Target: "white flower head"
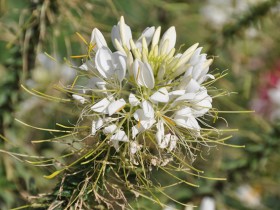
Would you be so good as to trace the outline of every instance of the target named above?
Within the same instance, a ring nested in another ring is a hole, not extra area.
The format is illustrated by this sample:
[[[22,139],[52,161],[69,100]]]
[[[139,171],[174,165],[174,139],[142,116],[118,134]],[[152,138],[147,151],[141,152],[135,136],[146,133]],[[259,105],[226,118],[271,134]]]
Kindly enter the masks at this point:
[[[156,28],[152,26],[145,29],[138,39],[134,40],[130,28],[121,17],[119,22],[112,28],[111,37],[115,49],[109,48],[102,33],[97,29],[93,30],[90,43],[94,46],[90,58],[79,68],[89,73],[89,83],[85,92],[90,94],[88,98],[92,98],[92,103],[88,106],[91,101],[75,95],[74,98],[89,107],[92,118],[92,136],[101,132],[118,152],[128,141],[130,145],[123,148],[129,148],[129,153],[133,156],[139,151],[141,146],[155,144],[158,150],[169,153],[177,149],[182,144],[188,147],[186,136],[196,139],[201,137],[203,119],[212,107],[212,99],[204,85],[205,81],[209,79],[214,79],[213,75],[208,73],[212,60],[207,58],[206,54],[201,54],[202,48],[195,44],[181,53],[176,51],[176,40],[177,36],[175,27],[171,26],[168,30],[161,35],[161,27]]]

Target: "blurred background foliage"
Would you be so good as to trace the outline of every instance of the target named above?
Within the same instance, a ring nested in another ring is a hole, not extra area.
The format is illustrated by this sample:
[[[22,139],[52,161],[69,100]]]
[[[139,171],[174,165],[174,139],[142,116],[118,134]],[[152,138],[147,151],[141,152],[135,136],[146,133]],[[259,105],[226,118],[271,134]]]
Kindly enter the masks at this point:
[[[276,0],[152,0],[89,0],[85,1],[49,0],[0,0],[0,138],[0,209],[7,209],[24,205],[35,195],[52,191],[56,182],[45,180],[42,176],[49,173],[52,168],[44,167],[36,167],[22,160],[35,155],[39,160],[41,156],[56,157],[67,150],[67,144],[31,144],[32,140],[51,138],[55,134],[39,131],[19,124],[13,119],[17,118],[31,125],[48,128],[55,128],[57,123],[75,123],[78,113],[73,108],[61,103],[44,100],[26,93],[21,87],[21,85],[55,96],[62,95],[53,88],[56,83],[69,84],[74,78],[76,73],[63,62],[65,57],[78,65],[82,63],[79,59],[71,60],[69,56],[84,54],[86,47],[76,34],[77,31],[89,40],[92,29],[97,26],[109,41],[112,27],[122,14],[136,36],[147,26],[161,25],[164,30],[173,25],[177,28],[177,45],[184,49],[198,41],[209,56],[214,57],[213,71],[225,71],[229,74],[223,79],[218,81],[214,86],[228,91],[228,96],[215,99],[215,106],[221,110],[239,111],[256,110],[254,114],[220,114],[226,119],[230,127],[240,129],[228,143],[239,145],[246,145],[245,149],[239,149],[223,146],[213,148],[209,151],[205,151],[204,160],[198,159],[194,165],[214,177],[226,177],[228,181],[213,181],[204,179],[192,180],[200,185],[200,188],[178,187],[168,192],[181,202],[203,207],[202,203],[205,198],[210,198],[216,203],[216,209],[280,209],[280,175],[279,171],[280,155],[279,151],[280,123],[280,65],[280,3]],[[135,209],[151,209],[152,202],[138,200]],[[180,208],[177,204],[163,196],[162,200],[173,208]],[[169,182],[159,171],[154,177],[163,181]],[[59,61],[54,62],[42,53],[48,53]]]

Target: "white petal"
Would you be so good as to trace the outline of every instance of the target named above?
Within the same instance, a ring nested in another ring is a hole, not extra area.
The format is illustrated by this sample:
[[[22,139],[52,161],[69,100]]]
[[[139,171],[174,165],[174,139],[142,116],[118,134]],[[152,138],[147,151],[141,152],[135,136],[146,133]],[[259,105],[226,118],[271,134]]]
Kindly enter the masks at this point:
[[[125,24],[123,16],[122,16],[119,21],[117,26],[113,26],[111,34],[113,43],[114,45],[115,41],[113,40],[117,39],[121,44],[123,46],[128,47],[126,48],[130,49],[129,40],[132,39],[132,35],[131,30],[129,26]]]
[[[78,101],[82,104],[84,104],[86,101],[87,100],[83,97],[79,95],[75,94],[72,95],[73,99],[74,99]]]
[[[112,57],[113,57],[114,64],[116,69],[116,73],[118,77],[118,79],[120,82],[124,79],[126,72],[126,56],[125,56],[120,52],[115,52]]]
[[[169,143],[171,138],[171,134],[168,134],[164,136],[163,140],[159,146],[159,147],[163,149],[167,147]]]
[[[190,101],[194,99],[195,97],[195,93],[185,93],[185,94],[180,96],[176,99],[175,100],[174,102],[186,101]]]
[[[176,31],[174,26],[173,26],[169,28],[163,35],[160,42],[159,47],[160,52],[163,46],[164,46],[164,43],[167,39],[168,41],[168,46],[166,52],[168,53],[171,49],[175,47],[176,39]]]
[[[132,106],[136,106],[140,104],[140,102],[136,97],[134,94],[130,93],[129,98],[129,102]]]
[[[96,121],[96,128],[97,130],[101,128],[102,127],[104,122],[103,121],[101,118],[97,118],[99,119]]]
[[[91,35],[91,43],[96,44],[96,47],[93,49],[98,49],[104,46],[107,47],[107,44],[105,39],[101,32],[96,28],[94,28]]]
[[[189,65],[194,65],[198,63],[199,61],[200,51],[201,53],[202,47],[200,47],[196,49],[193,54],[191,58],[190,59],[189,63],[191,64]]]
[[[95,63],[98,71],[104,78],[108,78],[109,77],[113,74],[114,70],[112,60],[112,53],[109,48],[105,47],[101,47],[97,52],[95,58]]]
[[[186,50],[181,56],[178,63],[179,66],[183,64],[184,64],[189,61],[189,60],[193,55],[193,54],[198,46],[199,44],[197,43],[193,45]]]
[[[148,129],[153,126],[153,125],[156,121],[155,119],[151,119],[149,120],[143,120],[141,121],[137,124],[132,127],[132,138],[135,138],[137,134]]]
[[[201,130],[200,129],[200,127],[196,119],[192,116],[184,118],[174,118],[175,123],[180,126],[185,127],[183,128],[193,129],[197,131]]]
[[[151,103],[145,100],[145,101],[142,102],[142,106],[141,104],[145,117],[150,118],[154,118],[154,111],[153,107]]]
[[[87,71],[89,70],[87,63],[83,63],[80,67],[79,65],[79,69]]]
[[[167,90],[164,86],[163,88],[161,88],[150,97],[150,99],[154,102],[160,102],[167,103],[169,100],[169,95]]]
[[[129,52],[127,56],[127,58],[126,63],[129,75],[131,78],[133,75],[133,57],[131,52]]]
[[[114,101],[109,104],[108,108],[108,112],[109,116],[113,115],[115,113],[119,111],[117,110],[119,110],[123,107],[124,107],[126,103],[124,99],[120,99],[115,101]]]
[[[119,152],[119,147],[120,149],[119,142],[120,141],[117,141],[111,140],[111,142],[116,151]]]
[[[132,127],[132,138],[134,139],[139,132],[141,132],[141,128],[137,125],[136,125]]]
[[[158,27],[154,33],[152,40],[152,44],[151,47],[152,49],[158,44],[160,36],[161,28],[162,27]]]
[[[159,81],[163,80],[166,70],[166,65],[164,64],[162,64],[159,69],[157,75],[157,80]]]
[[[130,153],[133,155],[134,154],[141,149],[141,147],[136,141],[132,141],[130,144]]]
[[[110,125],[104,128],[103,131],[104,134],[111,134],[117,131],[117,126],[115,124],[111,124],[113,125]]]
[[[146,120],[140,121],[140,125],[142,126],[143,130],[147,130],[147,129],[151,128],[156,121],[155,119],[149,119],[151,120]]]
[[[140,64],[143,63],[137,59],[133,62],[133,65],[132,67],[134,78],[137,84],[143,86],[144,84],[142,83],[141,72],[141,68]]]
[[[144,86],[151,89],[154,87],[154,82],[155,84],[153,72],[150,65],[148,63],[144,63],[136,59],[133,64],[133,70],[134,78],[137,84],[143,86]]]
[[[110,140],[115,141],[117,141],[128,142],[128,138],[125,132],[121,130],[118,130],[115,134],[111,136]]]
[[[101,113],[105,112],[105,111],[110,103],[112,103],[106,98],[103,99],[92,106],[91,109],[92,110],[96,112]]]
[[[175,135],[171,135],[170,143],[169,148],[170,151],[174,150],[176,147],[178,139],[179,140],[177,136]]]
[[[190,107],[185,107],[181,109],[177,111],[176,111],[175,115],[176,114],[177,117],[178,115],[178,118],[192,117],[192,111]]]
[[[137,43],[135,43],[138,48],[142,48],[142,39],[144,36],[147,44],[148,45],[149,45],[151,41],[155,31],[155,27],[154,26],[152,27],[148,27],[144,30],[139,38],[136,42]]]
[[[95,121],[94,119],[92,122],[92,129],[91,134],[94,135],[95,135],[98,130],[103,126],[103,120],[100,118],[99,118]]]
[[[212,108],[212,99],[211,97],[207,95],[206,97],[197,102],[192,106],[193,110],[193,114],[195,117],[199,117],[204,115],[204,114],[208,112],[208,110]]]
[[[151,89],[154,88],[155,82],[154,78],[153,71],[149,63],[144,63],[143,69],[141,73],[142,75],[143,81],[146,87]]]
[[[171,100],[178,97],[179,96],[183,96],[181,95],[185,94],[185,90],[177,90],[169,92],[169,96],[170,100]]]
[[[144,114],[143,109],[137,109],[133,114],[133,116],[136,121],[140,121],[142,118],[142,121],[145,117]]]
[[[97,130],[96,127],[96,122],[94,121],[92,121],[92,125],[91,134],[94,135],[95,135]]]
[[[162,120],[159,120],[156,126],[157,127],[156,138],[158,145],[159,145],[161,144],[164,137],[164,124]]]
[[[192,93],[196,92],[200,89],[200,85],[199,84],[196,80],[192,79],[191,79],[187,86],[185,88],[186,92]]]

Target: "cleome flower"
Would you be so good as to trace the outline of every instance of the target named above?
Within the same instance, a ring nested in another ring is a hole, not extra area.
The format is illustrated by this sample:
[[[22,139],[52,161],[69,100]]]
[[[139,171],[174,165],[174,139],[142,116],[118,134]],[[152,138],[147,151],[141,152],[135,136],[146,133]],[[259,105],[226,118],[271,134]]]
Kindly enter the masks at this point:
[[[109,49],[104,37],[97,28],[93,29],[90,43],[88,44],[89,50],[88,59],[78,68],[88,75],[88,85],[82,89],[82,93],[73,93],[73,98],[85,108],[92,123],[91,136],[102,134],[117,151],[126,143],[132,156],[142,149],[152,144],[160,151],[172,152],[180,145],[188,148],[188,137],[194,140],[201,137],[203,121],[204,117],[212,107],[212,98],[208,93],[204,82],[209,79],[214,79],[213,75],[207,73],[213,59],[207,59],[207,54],[201,54],[202,48],[195,44],[180,54],[175,48],[176,40],[176,31],[174,25],[161,35],[161,27],[147,27],[137,40],[133,39],[131,29],[125,22],[122,16],[117,25],[113,26],[111,36],[115,50]]]

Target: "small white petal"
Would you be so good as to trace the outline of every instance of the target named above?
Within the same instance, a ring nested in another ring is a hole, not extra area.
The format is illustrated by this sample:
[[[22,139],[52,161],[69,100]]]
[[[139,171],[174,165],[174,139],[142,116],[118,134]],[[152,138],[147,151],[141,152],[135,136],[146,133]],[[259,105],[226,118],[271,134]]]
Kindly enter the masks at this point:
[[[147,27],[142,33],[138,40],[137,40],[135,44],[140,50],[142,47],[142,38],[145,38],[147,45],[149,45],[151,41],[155,31],[155,27],[154,26],[152,27]]]
[[[79,65],[79,69],[86,71],[90,70],[89,69],[87,63],[83,63],[80,67]]]
[[[143,86],[144,86],[151,89],[153,88],[155,83],[154,78],[153,72],[151,67],[148,63],[144,63],[141,61],[137,59],[136,59],[133,64],[133,70],[134,78],[137,84]]]
[[[196,80],[192,79],[191,79],[188,84],[185,88],[186,92],[192,93],[196,92],[200,89],[200,85]]]
[[[151,120],[146,120],[140,121],[140,125],[142,126],[143,130],[147,130],[147,129],[151,128],[156,121],[155,119],[149,119]]]
[[[195,51],[199,44],[197,43],[193,45],[186,50],[182,55],[179,60],[178,65],[179,66],[183,64],[184,64],[189,61],[189,60],[193,55]]]
[[[176,117],[175,116],[174,120],[176,124],[185,128],[197,130],[195,131],[199,131],[200,129],[200,127],[196,119],[194,118],[196,117],[191,116],[183,118],[180,118],[180,116]]]
[[[161,65],[158,71],[157,76],[157,80],[159,81],[163,80],[166,70],[166,65],[164,64],[162,65]]]
[[[119,110],[123,107],[124,107],[126,103],[124,99],[121,99],[114,101],[109,104],[107,110],[108,108],[108,112],[109,116],[113,115],[115,113],[119,111],[117,110]]]
[[[117,75],[118,79],[120,82],[124,79],[126,72],[126,56],[125,56],[120,52],[114,52],[112,56],[115,67],[116,72],[115,72]]]
[[[157,127],[156,138],[158,145],[161,145],[162,141],[164,137],[164,124],[162,120],[159,120],[156,126]]]
[[[132,127],[132,138],[134,139],[136,136],[140,131],[140,127],[137,125],[136,125]]]
[[[91,134],[94,135],[95,135],[98,130],[103,126],[103,120],[100,118],[99,118],[95,121],[94,119],[92,122],[92,129]]]
[[[158,102],[167,103],[169,100],[169,95],[167,90],[164,86],[163,88],[161,88],[150,97],[150,99],[154,102]]]
[[[163,149],[167,147],[169,143],[171,138],[171,134],[168,134],[164,136],[163,140],[159,146],[162,150]]]
[[[96,122],[94,121],[92,121],[92,125],[91,132],[92,135],[95,135],[97,130],[96,127]]]
[[[111,142],[116,151],[119,152],[119,147],[120,149],[119,142],[120,141],[117,141],[111,140]]]
[[[170,151],[174,150],[176,147],[178,139],[179,140],[177,136],[175,135],[171,135],[170,143],[169,148]]]
[[[133,63],[132,69],[134,77],[135,80],[137,84],[143,86],[144,84],[142,83],[141,74],[141,68],[140,64],[143,63],[137,59],[136,59]]]
[[[82,104],[84,104],[86,101],[87,100],[83,97],[79,95],[75,94],[72,95],[73,99],[74,99],[78,101]]]
[[[169,43],[169,39],[167,39],[162,43],[163,44],[159,46],[159,53],[160,55],[164,55],[170,52],[168,51]]]
[[[96,28],[94,28],[91,35],[91,43],[96,44],[96,47],[93,49],[97,49],[96,50],[104,46],[107,47],[107,44],[104,37],[100,31]]]
[[[114,39],[113,43],[116,49],[121,52],[125,54],[126,54],[126,52],[121,44],[118,40],[119,39]]]
[[[106,98],[103,99],[92,106],[91,109],[92,110],[96,112],[101,113],[105,112],[105,111],[111,102]]]
[[[181,96],[185,94],[185,90],[177,90],[169,92],[169,96],[170,100],[172,100],[178,97],[179,96]]]
[[[133,155],[134,154],[141,149],[141,145],[139,145],[136,141],[132,141],[130,144],[130,153]]]
[[[142,102],[141,106],[143,110],[144,116],[148,118],[154,118],[154,111],[153,107],[151,103],[145,100],[145,101]]]
[[[117,39],[121,44],[123,46],[129,49],[130,49],[129,42],[130,39],[132,39],[132,35],[130,27],[127,25],[125,23],[123,16],[120,19],[120,20],[117,25],[118,26],[113,26],[111,34],[112,38],[113,44],[115,44],[115,39]],[[115,47],[116,49],[116,46]]]
[[[97,122],[96,120],[96,129],[98,130],[102,127],[104,122],[103,121],[101,118],[98,118]]]
[[[113,125],[110,125],[104,128],[103,131],[104,134],[111,134],[117,131],[117,126],[115,124],[111,124]]]
[[[136,106],[140,104],[140,102],[136,97],[134,94],[130,93],[129,98],[129,102],[132,106]]]
[[[141,59],[141,54],[139,50],[136,46],[133,40],[131,38],[129,43],[130,43],[131,50],[135,58],[140,59]]]
[[[176,99],[175,100],[174,102],[186,101],[190,101],[194,99],[195,97],[195,93],[185,93],[185,94],[180,96]]]
[[[126,63],[129,75],[131,78],[133,75],[133,57],[131,52],[129,52],[127,56]]]
[[[153,126],[154,123],[156,123],[156,120],[155,119],[151,119],[149,120],[145,120],[139,121],[139,123],[138,124],[133,126],[132,129],[132,138],[135,138],[137,134],[148,129]]]
[[[112,54],[112,53],[109,48],[105,47],[101,47],[97,52],[95,58],[95,62],[98,72],[105,78],[106,78],[110,77],[113,73],[114,70],[113,67],[112,59],[113,61]]]
[[[177,111],[176,112],[176,116],[180,117],[178,118],[192,117],[192,111],[190,107],[185,107]]]
[[[175,47],[176,39],[176,31],[174,26],[173,26],[169,28],[163,35],[160,42],[159,46],[159,50],[161,51],[163,47],[165,42],[167,41],[165,40],[168,40],[168,44],[166,51],[167,53],[170,52],[171,49]]]
[[[153,71],[149,63],[144,63],[142,74],[143,81],[146,87],[151,89],[154,88],[155,82],[154,78]]]
[[[191,65],[194,65],[198,63],[200,58],[200,53],[202,49],[202,47],[200,47],[196,49],[193,54],[189,61],[190,66]]]
[[[133,116],[136,121],[140,121],[140,120],[145,118],[144,114],[143,109],[137,109],[133,114]]]
[[[158,27],[154,33],[152,40],[152,42],[151,49],[152,49],[158,44],[160,37],[161,27]]]
[[[110,140],[113,141],[117,141],[128,142],[128,138],[125,132],[121,130],[118,130],[115,134],[111,136]]]

